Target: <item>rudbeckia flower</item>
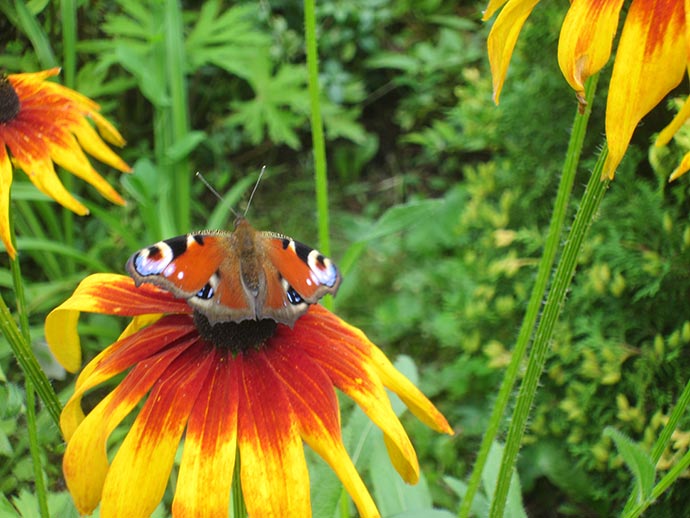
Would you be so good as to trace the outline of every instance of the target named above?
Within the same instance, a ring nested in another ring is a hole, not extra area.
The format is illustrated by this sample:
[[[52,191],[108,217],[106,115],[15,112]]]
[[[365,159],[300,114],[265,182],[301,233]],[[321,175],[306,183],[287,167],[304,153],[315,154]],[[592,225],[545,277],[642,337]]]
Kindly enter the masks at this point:
[[[339,409],[335,387],[353,399],[382,431],[392,462],[405,481],[415,483],[420,475],[416,454],[389,401],[385,387],[398,394],[415,416],[438,432],[453,433],[444,417],[410,381],[395,369],[383,353],[360,332],[319,305],[312,305],[292,328],[269,320],[220,323],[212,326],[182,300],[146,283],[137,289],[129,277],[102,273],[85,278],[70,298],[48,315],[45,328],[47,341],[58,360],[72,372],[82,363],[76,324],[81,311],[136,317],[118,340],[85,366],[61,415],[61,428],[67,443],[62,466],[66,482],[79,511],[88,515],[100,502],[100,517],[149,516],[162,498],[182,435],[184,440],[172,509],[173,516],[227,517],[234,464],[239,460],[239,475],[248,515],[255,517],[311,517],[308,473],[303,448],[303,440],[333,468],[363,517],[379,516],[375,505],[345,449],[341,438]],[[80,403],[85,393],[124,372],[121,382],[85,416]],[[110,434],[135,407],[139,412],[120,446],[109,461],[107,445]]]
[[[58,67],[41,72],[4,75],[0,77],[0,237],[11,257],[15,257],[16,251],[11,242],[9,226],[9,206],[13,164],[24,171],[38,189],[67,208],[80,215],[88,214],[88,209],[67,191],[56,174],[53,162],[95,187],[99,193],[111,202],[122,205],[124,201],[116,191],[92,167],[84,151],[101,161],[123,172],[130,172],[130,167],[106,145],[87,119],[93,120],[103,138],[118,146],[124,145],[124,140],[114,127],[98,112],[99,105],[77,92],[46,79],[59,73]]]
[[[616,51],[608,95],[605,120],[608,154],[603,174],[612,179],[626,151],[636,127],[640,120],[680,83],[685,75],[690,59],[688,35],[690,27],[686,18],[686,2],[682,0],[633,0],[627,3],[622,0],[572,0],[561,28],[558,52],[558,60],[562,72],[580,100],[584,101],[584,84],[589,77],[599,72],[609,60],[623,5],[628,4],[627,12]],[[522,26],[539,0],[490,0],[483,19],[488,20],[502,7],[489,35],[488,46],[494,86],[494,100],[498,102],[510,59]],[[665,145],[682,124],[690,117],[690,107],[687,101],[685,106],[658,138],[657,145]],[[670,178],[674,179],[690,169],[690,155],[686,157]]]

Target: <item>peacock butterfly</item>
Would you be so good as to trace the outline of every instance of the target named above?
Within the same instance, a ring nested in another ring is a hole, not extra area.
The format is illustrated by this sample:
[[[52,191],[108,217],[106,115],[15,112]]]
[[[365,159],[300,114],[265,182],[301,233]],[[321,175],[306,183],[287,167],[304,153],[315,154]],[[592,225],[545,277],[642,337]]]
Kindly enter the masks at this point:
[[[307,311],[309,304],[315,303],[327,293],[336,295],[342,277],[332,261],[316,250],[282,234],[255,230],[243,216],[237,216],[233,232],[217,230],[195,232],[161,241],[137,252],[129,258],[125,267],[138,286],[146,282],[164,288],[177,297],[186,299],[190,306],[204,315],[212,325],[219,322],[270,319],[292,327],[297,319]]]

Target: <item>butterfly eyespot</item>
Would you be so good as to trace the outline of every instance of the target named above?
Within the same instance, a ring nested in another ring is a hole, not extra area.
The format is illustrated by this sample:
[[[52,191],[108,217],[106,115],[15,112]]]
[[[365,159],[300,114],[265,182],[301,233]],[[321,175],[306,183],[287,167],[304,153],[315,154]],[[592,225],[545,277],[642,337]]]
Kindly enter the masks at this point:
[[[208,283],[195,295],[199,298],[205,300],[211,299],[213,296],[215,291],[214,290],[210,283]]]
[[[304,299],[291,287],[289,287],[286,292],[287,296],[289,302],[294,305],[298,305],[304,302]]]

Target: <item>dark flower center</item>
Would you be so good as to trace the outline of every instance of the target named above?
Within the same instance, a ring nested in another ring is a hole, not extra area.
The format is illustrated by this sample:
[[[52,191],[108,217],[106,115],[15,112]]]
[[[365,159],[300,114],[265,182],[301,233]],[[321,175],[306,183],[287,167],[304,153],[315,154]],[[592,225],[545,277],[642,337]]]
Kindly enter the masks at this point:
[[[211,325],[206,317],[196,310],[194,316],[194,321],[201,337],[218,347],[230,350],[233,355],[244,352],[261,348],[266,340],[273,336],[277,327],[277,322],[271,319],[255,320],[246,320],[239,322],[222,322]]]
[[[6,75],[0,75],[0,123],[5,123],[13,120],[18,114],[20,110],[20,100],[15,90]]]

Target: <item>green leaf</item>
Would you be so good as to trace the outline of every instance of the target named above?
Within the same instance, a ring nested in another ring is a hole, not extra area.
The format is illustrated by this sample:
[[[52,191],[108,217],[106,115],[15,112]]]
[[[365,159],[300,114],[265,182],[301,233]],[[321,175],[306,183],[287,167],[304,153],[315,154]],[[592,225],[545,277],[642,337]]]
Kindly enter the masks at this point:
[[[496,487],[496,483],[498,478],[502,460],[504,447],[501,443],[494,442],[491,447],[484,470],[482,474],[482,483],[485,493],[490,501],[492,500]],[[504,518],[528,518],[522,502],[521,487],[517,472],[513,471],[510,482],[504,515]]]
[[[57,65],[57,61],[54,54],[47,35],[33,14],[22,0],[15,0],[16,13],[20,28],[29,38],[43,68],[49,68]]]
[[[370,457],[369,473],[372,481],[373,495],[376,503],[382,516],[396,516],[400,513],[407,512],[414,512],[416,517],[426,510],[431,510],[433,506],[430,492],[425,479],[421,473],[418,484],[410,485],[405,483],[392,465],[385,443],[381,439],[373,442],[373,450]]]
[[[206,133],[202,131],[191,131],[166,150],[166,157],[172,162],[176,162],[184,159],[207,137]]]
[[[648,453],[638,444],[621,432],[612,427],[605,427],[603,435],[611,438],[614,442],[618,451],[633,475],[638,488],[640,497],[645,500],[650,496],[654,486],[655,476],[655,467]]]
[[[477,494],[472,502],[471,511],[473,516],[477,518],[487,518],[489,513],[489,502],[482,493]],[[442,478],[446,485],[462,499],[464,498],[467,491],[467,483],[461,480],[447,476]]]
[[[367,232],[348,248],[339,262],[339,266],[344,275],[348,272],[358,257],[362,253],[369,242],[409,228],[420,221],[433,217],[435,213],[443,208],[445,203],[443,199],[432,199],[430,200],[415,201],[407,204],[394,206],[388,210],[373,224],[369,228]]]
[[[251,4],[232,7],[221,12],[222,6],[217,0],[213,0],[203,4],[195,25],[187,37],[185,45],[188,62],[191,69],[195,70],[206,64],[212,64],[241,77],[243,73],[256,57],[257,53],[265,53],[269,51],[271,43],[270,37],[256,25],[256,21],[259,17],[257,5]]]

